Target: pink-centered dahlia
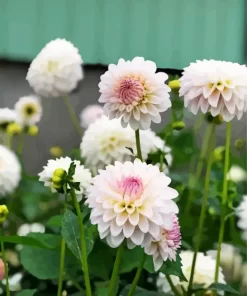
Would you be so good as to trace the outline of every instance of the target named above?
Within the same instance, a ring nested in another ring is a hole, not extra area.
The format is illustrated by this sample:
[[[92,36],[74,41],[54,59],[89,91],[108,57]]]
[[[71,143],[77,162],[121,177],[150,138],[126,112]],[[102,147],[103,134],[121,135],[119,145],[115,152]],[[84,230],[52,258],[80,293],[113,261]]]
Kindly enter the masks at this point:
[[[245,65],[241,65],[234,63],[222,61],[208,60],[193,62],[187,68],[186,67],[180,80],[181,84],[181,87],[179,91],[180,96],[184,96],[184,101],[185,107],[188,107],[193,114],[197,114],[199,109],[204,113],[210,112],[214,117],[220,114],[223,118],[227,122],[233,119],[236,115],[237,119],[241,119],[243,113],[247,111],[247,68]]]
[[[126,237],[129,248],[139,245],[145,246],[150,243],[151,237],[159,237],[161,226],[168,230],[172,230],[173,226],[173,217],[174,213],[178,213],[178,208],[173,199],[178,196],[178,192],[169,186],[171,179],[164,174],[160,172],[158,167],[144,163],[137,159],[133,163],[128,161],[124,163],[117,162],[113,165],[107,166],[105,170],[99,170],[99,174],[93,180],[93,185],[88,188],[87,203],[92,210],[90,218],[92,224],[97,224],[101,239],[105,238],[111,247],[118,247]]]
[[[176,260],[176,256],[177,252],[181,245],[181,237],[180,228],[177,216],[174,213],[173,220],[173,224],[171,229],[167,229],[161,226],[160,229],[159,236],[150,238],[152,239],[149,245],[146,245],[145,249],[145,253],[153,256],[153,260],[154,266],[155,271],[159,270],[161,266],[162,266],[164,261],[169,260]]]
[[[122,127],[126,127],[129,123],[134,130],[141,129],[146,129],[150,128],[151,122],[160,123],[161,119],[160,112],[164,112],[171,107],[171,102],[169,98],[169,94],[170,88],[164,83],[168,78],[167,74],[162,72],[156,73],[157,68],[155,63],[149,60],[145,61],[143,57],[137,57],[130,61],[126,61],[123,59],[119,59],[117,66],[113,64],[109,65],[108,70],[105,74],[101,76],[101,81],[99,85],[101,95],[98,102],[105,103],[104,112],[110,119],[117,118],[121,118]]]

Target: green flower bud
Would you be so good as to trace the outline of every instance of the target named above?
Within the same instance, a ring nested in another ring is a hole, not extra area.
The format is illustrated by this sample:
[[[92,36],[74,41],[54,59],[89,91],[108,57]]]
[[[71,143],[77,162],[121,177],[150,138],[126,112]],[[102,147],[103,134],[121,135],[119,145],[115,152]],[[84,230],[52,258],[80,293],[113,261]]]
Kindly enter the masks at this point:
[[[171,80],[173,81],[169,81],[168,86],[173,90],[178,90],[180,87],[180,81],[178,80]]]
[[[234,144],[237,150],[238,148],[239,150],[244,147],[246,143],[245,142],[243,139],[237,139]]]
[[[53,176],[60,177],[60,178],[64,178],[67,174],[67,173],[64,169],[60,168],[59,168],[54,171]]]
[[[9,213],[8,209],[6,205],[0,205],[0,222],[1,224],[4,223],[4,222],[6,219]]]
[[[31,126],[29,126],[27,130],[28,135],[32,136],[36,136],[37,135],[39,130],[37,126],[35,125]]]
[[[213,152],[214,161],[219,162],[220,162],[224,160],[224,156],[225,148],[224,146],[218,146],[220,147],[216,147]]]
[[[172,128],[175,130],[181,130],[185,128],[185,123],[182,121],[177,121],[173,123],[172,124]]]
[[[15,123],[10,123],[9,125],[8,123],[6,130],[7,134],[12,135],[17,135],[21,133],[22,132],[22,128],[19,124]]]
[[[61,157],[63,154],[63,149],[61,147],[57,146],[54,146],[50,148],[50,154],[55,157]]]
[[[205,120],[210,123],[215,123],[217,125],[221,124],[223,122],[223,118],[221,114],[220,116],[220,114],[214,117],[210,114],[212,113],[207,113],[205,116]]]
[[[64,184],[66,180],[65,180],[67,175],[66,171],[63,169],[59,168],[55,170],[52,177],[52,183],[53,189],[54,187],[57,191],[58,190],[62,189]]]

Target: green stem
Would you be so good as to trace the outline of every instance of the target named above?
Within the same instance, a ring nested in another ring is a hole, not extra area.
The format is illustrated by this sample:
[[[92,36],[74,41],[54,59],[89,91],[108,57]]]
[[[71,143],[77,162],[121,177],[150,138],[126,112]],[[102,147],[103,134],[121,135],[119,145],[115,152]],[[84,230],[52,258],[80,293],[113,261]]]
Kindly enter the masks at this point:
[[[124,249],[124,247],[122,243],[117,250],[117,255],[115,261],[111,278],[110,285],[109,289],[108,296],[115,296],[116,294],[117,283],[119,270],[121,259]]]
[[[59,276],[58,289],[57,296],[61,296],[62,293],[63,283],[64,270],[65,256],[66,244],[64,239],[62,238],[61,244],[60,259],[60,265]]]
[[[67,108],[72,121],[80,137],[82,136],[82,130],[80,126],[80,124],[74,111],[73,108],[70,103],[67,96],[64,96],[64,101]]]
[[[205,178],[205,184],[203,200],[200,216],[199,221],[199,226],[196,234],[195,243],[195,253],[194,253],[192,265],[190,277],[188,289],[187,296],[189,296],[193,294],[192,289],[194,273],[196,264],[197,254],[199,250],[202,238],[203,232],[204,223],[206,214],[207,203],[209,190],[210,177],[211,173],[211,169],[213,161],[213,151],[215,144],[215,125],[213,124],[209,142],[209,153],[210,153],[207,165],[206,173]]]
[[[134,279],[132,283],[131,287],[128,293],[128,296],[133,296],[137,285],[141,275],[145,261],[145,257],[146,258],[144,251],[138,268]]]
[[[19,141],[17,151],[20,157],[22,155],[24,146],[24,133],[21,133],[19,136]]]
[[[77,214],[80,231],[81,249],[81,257],[82,269],[84,273],[85,284],[86,288],[86,295],[88,296],[92,296],[91,286],[90,281],[88,266],[87,259],[86,240],[82,214],[81,213],[79,204],[75,193],[74,188],[71,188],[70,193],[76,210]]]
[[[135,131],[136,143],[137,153],[137,157],[142,161],[143,161],[141,149],[140,138],[140,134],[139,129]]]
[[[214,125],[213,124],[209,124],[205,132],[205,135],[203,139],[203,142],[200,154],[198,163],[196,169],[196,171],[195,176],[192,172],[190,175],[189,182],[189,189],[190,187],[188,201],[185,208],[185,216],[189,214],[191,209],[191,207],[195,198],[194,193],[195,186],[198,181],[200,178],[204,164],[206,155],[208,150],[209,144],[210,139]]]
[[[180,296],[180,294],[178,290],[176,288],[172,281],[170,276],[168,275],[166,275],[166,278],[169,284],[171,289],[175,296]]]
[[[9,284],[8,271],[8,265],[6,259],[4,244],[3,240],[2,242],[1,240],[1,248],[2,254],[4,265],[5,272],[6,286],[6,296],[10,296]],[[2,236],[3,234],[3,229],[2,231]]]
[[[232,126],[230,121],[227,125],[226,137],[225,158],[224,167],[223,188],[222,193],[221,212],[220,227],[217,252],[216,260],[215,281],[217,284],[218,280],[220,263],[220,259],[221,247],[223,240],[224,236],[225,222],[225,217],[226,213],[225,211],[227,203],[228,191],[228,187],[227,174],[229,170],[230,150],[231,132],[231,128]]]

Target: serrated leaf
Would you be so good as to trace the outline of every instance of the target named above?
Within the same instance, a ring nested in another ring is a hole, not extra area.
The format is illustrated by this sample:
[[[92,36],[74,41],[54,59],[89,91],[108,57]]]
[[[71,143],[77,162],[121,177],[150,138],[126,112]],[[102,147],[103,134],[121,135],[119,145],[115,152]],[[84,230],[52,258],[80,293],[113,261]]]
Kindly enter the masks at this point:
[[[41,249],[36,247],[28,246],[24,246],[20,253],[20,260],[25,270],[26,270],[31,274],[37,278],[40,279],[44,280],[51,279],[57,279],[59,274],[59,272],[60,252],[58,251],[45,249]]]
[[[232,287],[225,284],[219,283],[214,283],[210,285],[207,289],[209,290],[216,291],[220,291],[229,292],[235,295],[240,295],[240,293],[234,289]]]
[[[68,247],[75,256],[80,260],[81,260],[81,250],[80,237],[80,233],[77,216],[71,211],[67,209],[63,217],[62,224],[62,230],[61,232],[64,239],[65,240]],[[93,246],[93,241],[89,236],[85,230],[86,239],[87,251],[87,255],[89,255],[92,250]]]
[[[27,290],[24,290],[18,293],[17,296],[33,296],[37,290],[38,289],[31,289],[33,290],[29,289],[25,289]]]
[[[124,260],[122,260],[120,264],[120,268],[119,273],[126,273],[131,271],[139,266],[141,258],[143,254],[143,249],[139,247],[135,247],[137,248],[131,249],[133,250],[125,249],[123,255]]]

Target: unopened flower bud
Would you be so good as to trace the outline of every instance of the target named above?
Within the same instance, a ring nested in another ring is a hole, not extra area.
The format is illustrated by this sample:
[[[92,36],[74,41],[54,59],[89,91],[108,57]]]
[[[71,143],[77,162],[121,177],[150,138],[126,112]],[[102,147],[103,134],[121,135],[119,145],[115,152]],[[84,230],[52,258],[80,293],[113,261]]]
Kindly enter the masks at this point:
[[[62,293],[62,296],[67,296],[68,294],[66,290],[65,289]]]
[[[223,161],[224,157],[225,147],[223,146],[218,146],[220,147],[216,147],[213,152],[214,161],[219,162]]]
[[[6,205],[0,205],[0,224],[4,223],[4,222],[6,219],[9,213],[8,209]]]
[[[180,81],[178,80],[171,80],[173,81],[169,81],[168,86],[173,90],[178,90],[180,87]]]
[[[221,114],[218,114],[218,115],[214,117],[210,114],[212,113],[207,113],[205,116],[206,121],[210,123],[213,123],[217,125],[221,124],[223,122],[223,118]]]
[[[181,130],[185,128],[185,123],[182,121],[177,121],[173,123],[172,124],[172,128],[175,130]]]
[[[5,268],[4,263],[2,259],[0,259],[0,280],[3,280],[5,277]]]
[[[245,146],[245,141],[244,140],[239,138],[238,140],[237,138],[234,144],[237,150],[238,148],[239,150]]]
[[[19,124],[15,123],[12,123],[8,124],[8,125],[6,130],[7,134],[12,135],[17,135],[21,133],[22,132],[22,128]]]
[[[54,146],[50,148],[50,154],[55,157],[61,157],[63,154],[63,149],[61,147],[57,146]]]
[[[28,135],[32,136],[36,136],[37,135],[39,130],[37,126],[35,125],[31,125],[33,126],[29,126],[27,130]]]
[[[58,190],[62,189],[63,186],[65,181],[65,178],[67,175],[66,171],[64,169],[58,168],[60,169],[56,169],[53,174],[52,181],[52,185],[54,189]]]

